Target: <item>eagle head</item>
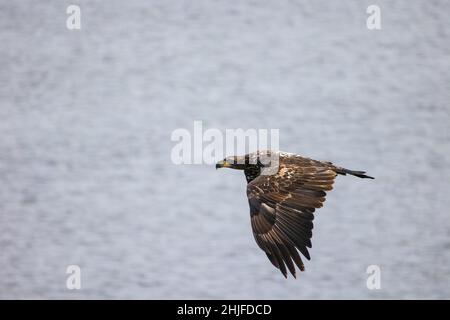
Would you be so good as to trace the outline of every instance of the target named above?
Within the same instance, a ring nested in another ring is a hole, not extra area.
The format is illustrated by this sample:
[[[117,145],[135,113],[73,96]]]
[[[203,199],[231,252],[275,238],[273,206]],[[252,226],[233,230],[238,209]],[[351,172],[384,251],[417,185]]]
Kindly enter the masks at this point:
[[[241,156],[231,156],[227,157],[220,161],[216,163],[216,169],[221,168],[230,168],[240,170],[252,169],[265,167],[269,167],[272,165],[271,160],[272,160],[271,156],[278,155],[270,152],[271,151],[259,151],[251,153]]]
[[[216,163],[216,169],[223,168],[228,168],[240,170],[245,170],[249,164],[248,157],[244,156],[229,156],[220,161]]]

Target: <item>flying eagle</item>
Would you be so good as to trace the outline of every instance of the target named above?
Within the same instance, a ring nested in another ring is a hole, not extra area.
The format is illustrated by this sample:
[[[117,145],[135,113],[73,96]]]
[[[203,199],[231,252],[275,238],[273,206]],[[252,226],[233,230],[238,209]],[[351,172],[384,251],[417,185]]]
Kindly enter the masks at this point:
[[[247,195],[249,203],[252,231],[257,244],[266,254],[271,263],[287,278],[287,268],[294,277],[297,277],[294,262],[301,271],[306,270],[298,251],[309,261],[310,256],[307,248],[312,248],[311,241],[315,208],[322,207],[327,191],[331,190],[335,178],[338,174],[343,175],[349,174],[361,178],[372,178],[363,171],[354,171],[333,165],[332,163],[315,160],[291,153],[268,151],[258,151],[244,156],[234,156],[228,157],[216,164],[216,169],[221,167],[243,170],[247,181]]]

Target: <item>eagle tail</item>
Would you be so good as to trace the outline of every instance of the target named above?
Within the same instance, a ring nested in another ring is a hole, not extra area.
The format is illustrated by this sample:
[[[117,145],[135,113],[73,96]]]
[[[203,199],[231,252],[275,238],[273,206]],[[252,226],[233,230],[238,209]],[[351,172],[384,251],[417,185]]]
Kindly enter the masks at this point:
[[[336,171],[339,174],[344,175],[348,174],[353,175],[360,178],[365,178],[374,179],[374,177],[366,175],[365,173],[367,172],[363,171],[356,171],[350,170],[343,168],[337,168]]]

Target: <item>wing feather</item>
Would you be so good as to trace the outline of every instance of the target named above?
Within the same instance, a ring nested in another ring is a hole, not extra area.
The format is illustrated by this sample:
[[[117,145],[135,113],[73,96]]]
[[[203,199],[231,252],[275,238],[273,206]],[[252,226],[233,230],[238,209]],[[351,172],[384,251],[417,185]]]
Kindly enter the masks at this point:
[[[261,175],[250,182],[247,187],[247,193],[249,200],[252,230],[257,244],[266,254],[271,263],[286,277],[288,270],[294,277],[296,276],[295,265],[304,272],[304,265],[299,252],[307,259],[311,259],[307,248],[311,248],[311,241],[315,209],[322,207],[326,196],[326,192],[332,189],[334,180],[337,174],[331,164],[296,156],[280,158],[278,174],[272,175]]]

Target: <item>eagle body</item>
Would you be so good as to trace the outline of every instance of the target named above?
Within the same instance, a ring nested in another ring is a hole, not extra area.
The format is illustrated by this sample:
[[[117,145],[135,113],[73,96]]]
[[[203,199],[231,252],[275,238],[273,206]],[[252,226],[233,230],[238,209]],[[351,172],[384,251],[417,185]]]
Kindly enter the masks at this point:
[[[332,190],[334,181],[337,175],[352,175],[362,178],[373,178],[367,175],[362,171],[354,171],[336,166],[329,162],[315,160],[295,154],[276,151],[259,151],[243,156],[228,157],[216,164],[216,168],[226,167],[234,169],[243,170],[247,181],[247,196],[249,201],[251,225],[255,240],[258,245],[266,254],[271,263],[286,277],[288,270],[296,278],[296,266],[303,272],[305,268],[301,255],[309,260],[310,256],[308,249],[312,247],[311,240],[315,210],[323,206],[327,191]]]

